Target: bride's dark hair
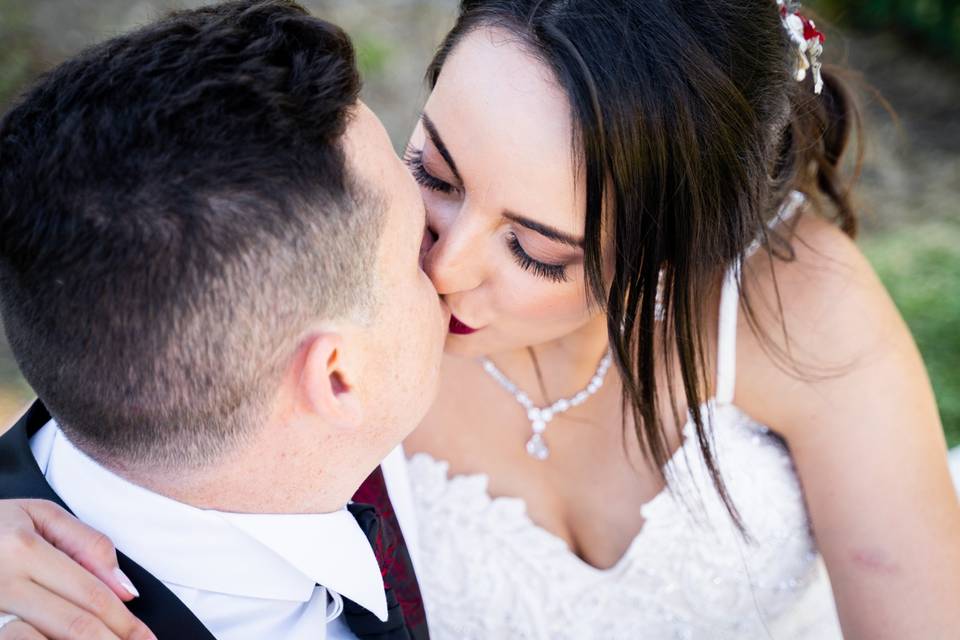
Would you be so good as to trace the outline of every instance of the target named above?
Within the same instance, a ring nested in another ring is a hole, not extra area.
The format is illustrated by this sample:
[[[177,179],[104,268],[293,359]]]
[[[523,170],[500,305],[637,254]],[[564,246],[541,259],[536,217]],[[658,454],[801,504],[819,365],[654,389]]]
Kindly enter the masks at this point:
[[[810,78],[800,84],[793,78],[795,55],[773,0],[463,0],[457,22],[440,47],[426,75],[434,86],[448,57],[464,36],[482,27],[505,30],[554,73],[571,103],[574,145],[581,159],[586,185],[585,262],[590,300],[606,310],[612,352],[623,380],[625,417],[631,415],[645,452],[661,473],[671,454],[658,402],[657,364],[666,363],[670,405],[678,428],[683,425],[674,392],[674,353],[698,442],[715,486],[736,524],[744,528],[720,475],[702,408],[710,362],[701,305],[713,295],[726,269],[742,260],[748,247],[756,238],[778,259],[792,260],[788,230],[772,231],[766,226],[791,190],[800,190],[852,237],[858,225],[839,166],[852,130],[860,124],[849,94],[835,73],[825,69],[823,94],[815,96]],[[788,362],[785,346],[763,334],[745,288],[740,304],[753,330],[763,338],[772,356]],[[657,322],[656,294],[660,282],[667,321]],[[602,267],[608,255],[614,270],[605,274]]]

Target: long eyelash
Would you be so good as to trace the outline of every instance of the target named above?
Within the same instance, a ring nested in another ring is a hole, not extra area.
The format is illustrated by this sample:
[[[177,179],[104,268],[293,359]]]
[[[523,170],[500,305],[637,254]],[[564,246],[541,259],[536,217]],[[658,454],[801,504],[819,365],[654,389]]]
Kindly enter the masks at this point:
[[[555,282],[566,282],[568,279],[565,265],[557,265],[544,263],[534,259],[528,255],[522,247],[516,235],[511,233],[508,238],[508,245],[516,260],[519,266],[525,270],[530,271],[539,277]]]
[[[516,235],[510,234],[507,242],[519,266],[525,270],[530,271],[539,277],[555,282],[564,282],[568,281],[566,267],[562,265],[547,264],[534,259],[528,255],[522,247]],[[408,146],[404,152],[403,160],[410,170],[416,182],[429,189],[443,193],[448,194],[456,191],[456,187],[430,174],[426,169],[422,160],[423,150]]]
[[[408,146],[403,157],[403,161],[408,167],[417,183],[429,189],[446,194],[452,193],[456,190],[454,186],[430,174],[426,169],[422,161],[423,154],[422,150]]]

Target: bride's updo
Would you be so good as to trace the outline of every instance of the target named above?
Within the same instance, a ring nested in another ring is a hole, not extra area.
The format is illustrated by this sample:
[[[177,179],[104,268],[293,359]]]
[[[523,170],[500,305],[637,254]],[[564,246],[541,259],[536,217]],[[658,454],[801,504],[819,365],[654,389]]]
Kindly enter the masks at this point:
[[[428,81],[434,86],[448,56],[465,35],[479,28],[497,28],[514,34],[519,43],[551,69],[570,100],[574,142],[586,182],[585,267],[591,301],[606,311],[612,350],[623,380],[624,396],[649,459],[661,470],[671,455],[657,401],[665,392],[656,384],[657,365],[677,359],[686,400],[671,402],[676,425],[683,426],[680,414],[689,406],[701,448],[717,488],[737,524],[740,519],[717,470],[700,407],[710,388],[703,310],[729,267],[739,263],[755,238],[778,259],[791,260],[788,230],[771,231],[767,225],[791,190],[799,190],[852,236],[857,223],[839,167],[851,130],[860,124],[847,92],[833,71],[824,69],[822,94],[815,94],[811,76],[801,83],[795,79],[796,49],[783,26],[776,0],[463,0],[456,25],[442,43],[428,71]],[[754,330],[760,332],[745,289],[741,304]],[[656,293],[660,282],[666,321],[657,321]],[[775,357],[779,348],[766,338]],[[669,380],[677,376],[668,365]]]

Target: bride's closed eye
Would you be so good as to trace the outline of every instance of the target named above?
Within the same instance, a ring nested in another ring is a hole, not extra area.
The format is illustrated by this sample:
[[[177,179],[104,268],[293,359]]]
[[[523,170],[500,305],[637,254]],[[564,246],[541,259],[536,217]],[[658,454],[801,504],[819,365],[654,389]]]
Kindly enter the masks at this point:
[[[507,236],[507,245],[517,264],[524,270],[534,274],[538,277],[557,283],[568,281],[567,269],[566,265],[547,263],[536,259],[529,255],[524,249],[515,233],[511,232]],[[423,150],[408,146],[405,151],[403,161],[408,167],[416,182],[427,189],[444,194],[453,194],[459,192],[459,188],[435,176],[428,171],[423,162]]]
[[[507,235],[508,246],[516,261],[524,270],[529,271],[542,278],[555,282],[567,282],[568,278],[566,265],[560,264],[551,264],[539,261],[529,256],[523,248],[517,236],[512,232]]]
[[[428,172],[423,162],[423,150],[408,146],[403,157],[403,161],[408,167],[417,183],[431,190],[446,194],[456,192],[457,188],[447,182],[436,177]]]

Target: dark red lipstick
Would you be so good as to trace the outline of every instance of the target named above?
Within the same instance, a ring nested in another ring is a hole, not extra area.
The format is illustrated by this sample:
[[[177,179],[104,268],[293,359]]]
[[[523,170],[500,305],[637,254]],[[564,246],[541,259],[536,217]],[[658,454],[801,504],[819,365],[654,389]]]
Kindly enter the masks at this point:
[[[449,327],[450,333],[458,335],[469,335],[475,333],[477,330],[465,324],[455,317],[451,315]]]

